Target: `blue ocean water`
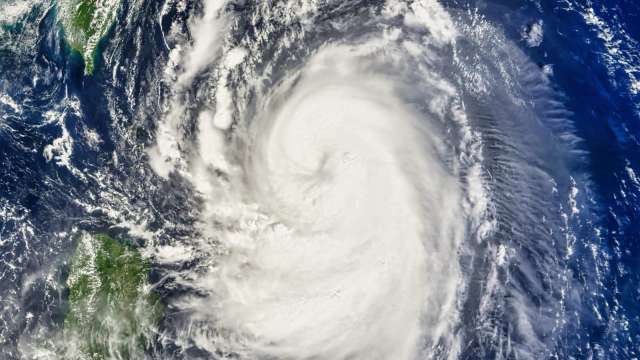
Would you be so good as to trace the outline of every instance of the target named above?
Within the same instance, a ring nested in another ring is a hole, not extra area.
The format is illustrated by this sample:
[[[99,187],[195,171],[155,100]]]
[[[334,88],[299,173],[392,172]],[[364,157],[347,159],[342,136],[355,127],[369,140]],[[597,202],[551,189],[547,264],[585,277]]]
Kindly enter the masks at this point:
[[[571,319],[575,322],[573,330],[566,333],[566,341],[580,351],[558,351],[557,358],[634,358],[638,356],[640,314],[637,300],[640,296],[639,275],[640,264],[638,234],[640,225],[638,199],[640,189],[636,175],[640,166],[638,134],[640,130],[637,81],[640,50],[637,40],[640,33],[640,9],[634,1],[598,1],[573,4],[566,2],[544,1],[517,7],[523,14],[511,32],[513,37],[522,22],[544,21],[544,40],[541,46],[528,49],[527,53],[539,64],[553,64],[553,81],[566,96],[565,102],[572,115],[573,124],[582,140],[580,147],[586,151],[587,161],[579,165],[594,184],[591,192],[579,193],[579,197],[594,210],[594,216],[571,225],[578,229],[575,253],[568,259],[577,281],[587,290],[583,295],[584,309]],[[501,15],[507,24],[514,15],[507,13]],[[536,9],[543,9],[540,15]]]
[[[640,225],[638,199],[640,187],[637,176],[640,155],[638,138],[640,122],[638,82],[640,54],[640,47],[637,41],[640,31],[640,7],[633,1],[590,1],[575,3],[567,1],[534,1],[523,3],[504,1],[489,18],[503,25],[511,38],[517,38],[534,24],[543,22],[544,34],[540,46],[528,47],[524,38],[518,43],[539,66],[551,65],[553,85],[565,95],[564,100],[580,140],[578,147],[584,151],[584,161],[576,164],[576,170],[587,175],[593,186],[590,190],[579,189],[577,203],[592,210],[592,215],[574,222],[570,221],[576,237],[571,254],[566,257],[567,265],[573,272],[574,281],[586,291],[581,295],[582,309],[567,315],[566,320],[571,324],[563,335],[552,358],[606,358],[611,359],[636,358],[638,354],[640,315],[638,304],[640,293],[638,268],[640,270],[638,233]],[[471,6],[482,10],[484,2],[480,1]]]
[[[71,235],[79,231],[106,232],[131,238],[143,245],[145,241],[137,232],[143,223],[145,231],[162,231],[161,238],[189,238],[199,205],[179,175],[162,180],[149,169],[146,148],[152,146],[162,109],[158,104],[167,90],[156,85],[169,56],[164,34],[182,14],[175,5],[161,16],[163,2],[141,1],[135,12],[121,14],[104,43],[95,75],[85,75],[81,58],[66,47],[57,20],[56,8],[45,2],[32,4],[30,9],[9,20],[0,13],[0,235],[0,359],[28,358],[31,337],[60,327],[65,312],[64,266],[73,246]],[[557,183],[558,199],[568,197],[557,216],[565,232],[560,243],[539,243],[540,248],[551,247],[564,272],[557,274],[532,273],[541,279],[542,288],[526,288],[528,273],[520,270],[517,260],[501,274],[506,286],[517,286],[543,322],[550,318],[563,325],[540,327],[554,331],[531,330],[547,351],[529,353],[530,358],[571,359],[634,359],[640,357],[640,119],[640,3],[632,0],[590,1],[553,0],[545,1],[450,0],[440,2],[454,14],[474,13],[497,27],[543,71],[565,111],[555,115],[564,122],[552,128],[574,147],[565,183]],[[507,310],[505,315],[496,315],[489,335],[468,335],[459,358],[521,358],[515,344],[529,341]],[[197,348],[177,352],[177,345],[159,345],[155,356],[171,358],[208,358]],[[538,259],[535,246],[520,252],[533,263],[543,263],[549,259]],[[459,325],[470,333],[484,325],[472,321]],[[532,227],[546,223],[543,215],[530,221]],[[187,8],[199,10],[200,2],[190,1]],[[234,2],[239,12],[251,2]],[[156,269],[151,278],[158,280],[164,273]],[[546,306],[548,301],[563,302],[552,309]],[[192,124],[187,124],[188,133],[197,131]],[[561,131],[570,128],[575,139]],[[172,326],[170,315],[162,326]],[[546,311],[559,312],[549,318]],[[186,19],[181,19],[187,33]]]
[[[594,349],[594,357],[632,358],[637,356],[639,309],[637,305],[638,293],[638,225],[638,185],[636,175],[639,163],[638,140],[638,107],[637,76],[638,42],[638,7],[631,2],[593,2],[587,12],[587,17],[594,17],[584,24],[585,14],[580,8],[565,10],[556,8],[557,18],[548,21],[554,30],[550,31],[548,47],[541,48],[546,54],[532,54],[539,61],[548,61],[559,64],[555,73],[558,84],[568,96],[568,106],[574,114],[575,125],[589,155],[585,170],[594,184],[593,193],[582,196],[597,209],[595,218],[578,225],[586,236],[591,233],[592,243],[577,250],[576,259],[570,263],[585,278],[592,276],[597,278],[598,289],[584,280],[591,296],[584,314],[579,318],[582,325],[577,333],[584,342],[582,356],[589,356],[588,347]]]

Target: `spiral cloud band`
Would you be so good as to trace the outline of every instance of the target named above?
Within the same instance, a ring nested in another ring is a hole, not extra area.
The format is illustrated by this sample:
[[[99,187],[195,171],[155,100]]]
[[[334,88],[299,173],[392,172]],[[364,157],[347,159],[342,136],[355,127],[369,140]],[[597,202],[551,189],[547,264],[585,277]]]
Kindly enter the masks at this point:
[[[456,228],[460,227],[459,194],[455,181],[434,153],[437,149],[436,139],[415,111],[398,99],[386,80],[359,74],[353,59],[330,61],[347,52],[335,49],[318,54],[307,64],[295,85],[271,95],[263,116],[255,122],[247,167],[255,199],[277,226],[258,230],[255,236],[247,236],[238,247],[241,254],[222,261],[220,282],[227,296],[222,305],[223,322],[231,327],[239,326],[256,341],[251,346],[270,355],[294,358],[407,359],[414,355],[426,321],[430,328],[435,320],[428,318],[427,313],[442,313],[444,305],[452,295],[442,288],[442,278],[455,279],[456,269],[449,260],[455,257]]]
[[[519,212],[536,211],[499,194],[490,197],[488,161],[509,163],[511,154],[527,153],[522,144],[507,144],[519,130],[512,124],[519,118],[540,118],[536,104],[550,96],[543,74],[488,24],[470,15],[455,22],[437,1],[386,2],[382,6],[325,4],[321,12],[316,2],[283,2],[276,6],[254,4],[237,14],[216,2],[205,2],[204,17],[194,24],[194,34],[215,32],[215,43],[195,39],[191,48],[180,54],[187,64],[199,64],[170,74],[179,85],[158,128],[158,146],[150,151],[151,165],[161,177],[176,171],[190,181],[202,199],[198,240],[157,248],[157,261],[174,266],[166,272],[186,292],[171,303],[182,315],[171,340],[186,348],[245,359],[348,359],[352,360],[440,358],[460,355],[465,333],[458,328],[462,316],[472,316],[479,325],[496,309],[497,269],[504,264],[506,248],[494,248],[485,239],[496,230],[492,211]],[[520,354],[530,354],[545,346],[534,332],[533,312],[515,300],[511,305],[524,341]],[[495,187],[534,193],[539,185],[533,177],[523,186],[523,167],[513,168]],[[502,159],[484,159],[484,135],[492,139],[490,150],[500,147]],[[483,246],[498,257],[475,262],[469,254]],[[542,122],[531,121],[528,137],[544,136]],[[482,278],[482,289],[469,280],[472,270]],[[473,118],[498,125],[485,131]],[[183,130],[191,123],[198,133],[195,139]],[[476,311],[461,311],[466,303],[475,304]],[[190,101],[189,86],[195,88],[196,99]],[[249,22],[255,31],[243,31]]]

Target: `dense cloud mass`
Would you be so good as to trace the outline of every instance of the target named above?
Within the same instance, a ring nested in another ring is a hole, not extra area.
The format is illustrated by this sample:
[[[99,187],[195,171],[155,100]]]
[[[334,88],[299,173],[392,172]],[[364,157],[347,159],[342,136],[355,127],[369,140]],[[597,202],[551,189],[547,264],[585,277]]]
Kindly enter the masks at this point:
[[[267,357],[306,359],[411,359],[438,354],[452,356],[461,351],[462,334],[457,328],[470,274],[462,274],[462,254],[495,233],[495,211],[503,206],[511,211],[533,211],[501,195],[491,196],[488,167],[481,145],[488,140],[505,150],[500,155],[506,162],[519,151],[536,161],[546,161],[539,149],[528,149],[528,144],[499,145],[525,133],[551,146],[566,146],[567,142],[545,138],[546,115],[537,102],[548,102],[554,95],[544,74],[490,24],[463,12],[455,18],[434,0],[406,3],[392,1],[374,6],[347,4],[280,3],[274,7],[256,4],[237,12],[213,2],[205,2],[203,17],[193,22],[193,45],[181,51],[182,60],[176,62],[178,88],[160,124],[157,145],[151,152],[151,164],[161,176],[177,171],[186,175],[201,193],[205,204],[200,223],[206,240],[198,241],[193,250],[216,258],[215,263],[197,275],[175,274],[186,285],[207,295],[179,297],[175,305],[191,314],[200,327],[180,330],[180,336],[197,337],[197,345],[210,351],[237,353],[243,358]],[[207,68],[213,81],[205,85],[213,100],[203,102],[194,117],[198,131],[194,140],[179,132],[185,106],[183,90]],[[522,186],[533,198],[545,179],[526,178],[526,169],[518,168],[499,181],[508,193]],[[524,303],[514,308],[528,342],[522,352],[541,351],[545,345],[526,329],[536,326]],[[485,139],[475,120],[483,116],[491,118],[490,126],[496,139]],[[488,275],[505,259],[505,247],[495,261],[475,270]],[[256,22],[255,33],[242,35],[245,18]],[[494,290],[490,285],[480,296],[488,307]],[[527,129],[518,129],[517,119],[532,119]]]

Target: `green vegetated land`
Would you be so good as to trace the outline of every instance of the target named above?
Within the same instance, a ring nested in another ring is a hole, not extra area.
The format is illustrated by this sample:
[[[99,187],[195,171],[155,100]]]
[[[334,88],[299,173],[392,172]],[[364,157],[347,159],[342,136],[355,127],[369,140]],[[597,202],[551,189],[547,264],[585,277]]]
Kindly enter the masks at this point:
[[[89,74],[93,74],[98,53],[98,46],[101,40],[108,32],[115,19],[117,9],[120,4],[121,0],[60,0],[59,7],[60,20],[63,28],[66,41],[73,50],[78,52],[82,57],[85,63],[85,73]]]
[[[135,248],[103,234],[93,235],[84,232],[79,238],[76,250],[71,259],[67,284],[69,291],[69,306],[64,322],[64,335],[68,355],[74,358],[91,359],[126,358],[134,358],[149,346],[149,337],[157,326],[163,315],[164,307],[158,295],[149,290],[148,279],[149,265]]]

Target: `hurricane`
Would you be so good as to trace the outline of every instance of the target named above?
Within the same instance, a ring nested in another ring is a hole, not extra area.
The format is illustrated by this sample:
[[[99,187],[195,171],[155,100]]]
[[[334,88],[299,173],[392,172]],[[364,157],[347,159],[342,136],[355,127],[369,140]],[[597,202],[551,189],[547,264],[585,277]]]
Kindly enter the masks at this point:
[[[346,360],[634,358],[638,356],[637,262],[638,172],[638,30],[623,9],[639,9],[628,2],[519,1],[357,0],[214,0],[118,1],[73,0],[16,2],[0,3],[0,129],[2,161],[0,199],[0,357],[10,359],[131,359]]]

